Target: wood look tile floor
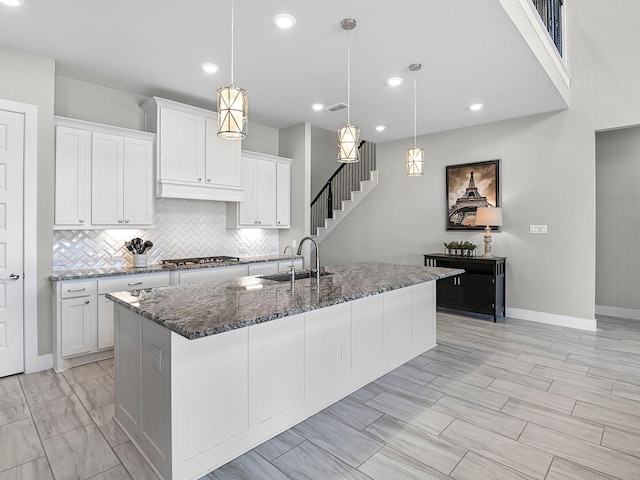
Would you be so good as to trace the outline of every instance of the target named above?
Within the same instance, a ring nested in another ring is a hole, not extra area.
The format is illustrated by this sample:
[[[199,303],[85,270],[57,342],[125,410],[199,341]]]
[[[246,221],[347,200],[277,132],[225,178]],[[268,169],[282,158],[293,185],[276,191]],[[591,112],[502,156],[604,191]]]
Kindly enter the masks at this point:
[[[438,346],[201,479],[206,480],[352,480],[450,479],[459,480],[640,480],[640,321],[599,316],[597,333],[510,319],[499,322],[438,311]],[[70,369],[60,375],[51,371],[0,378],[0,480],[129,479],[158,479],[113,419],[113,360],[107,360]]]

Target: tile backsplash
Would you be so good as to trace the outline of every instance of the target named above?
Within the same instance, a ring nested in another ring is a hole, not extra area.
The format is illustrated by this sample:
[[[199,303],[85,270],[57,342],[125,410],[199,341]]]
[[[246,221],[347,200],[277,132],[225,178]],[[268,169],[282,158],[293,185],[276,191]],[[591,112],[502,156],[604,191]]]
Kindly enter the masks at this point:
[[[110,266],[124,266],[132,263],[131,255],[124,246],[124,242],[136,237],[151,241],[155,244],[148,254],[149,263],[158,263],[161,259],[191,257],[213,255],[248,256],[273,255],[278,253],[278,230],[256,229],[226,229],[226,204],[222,202],[168,199],[155,199],[155,228],[143,230],[66,230],[53,232],[53,270],[76,269]]]

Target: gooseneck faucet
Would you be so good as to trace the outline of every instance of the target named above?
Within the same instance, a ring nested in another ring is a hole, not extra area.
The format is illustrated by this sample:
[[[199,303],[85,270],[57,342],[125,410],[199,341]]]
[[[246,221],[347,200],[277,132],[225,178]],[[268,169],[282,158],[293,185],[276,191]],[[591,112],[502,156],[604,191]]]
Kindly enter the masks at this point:
[[[320,267],[319,248],[317,242],[313,238],[309,236],[305,236],[302,240],[300,240],[297,252],[297,255],[301,255],[304,242],[308,240],[314,244],[316,251],[316,270],[317,280],[319,283],[320,277]],[[309,276],[311,277],[313,273],[313,269],[311,268],[308,270],[310,271]]]

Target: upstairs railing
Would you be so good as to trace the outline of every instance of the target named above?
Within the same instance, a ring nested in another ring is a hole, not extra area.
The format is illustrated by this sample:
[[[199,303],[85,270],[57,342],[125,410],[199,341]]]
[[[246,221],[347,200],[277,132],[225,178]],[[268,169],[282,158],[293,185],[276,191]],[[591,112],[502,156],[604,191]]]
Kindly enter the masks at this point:
[[[317,228],[325,226],[325,219],[333,217],[334,208],[341,208],[342,201],[351,199],[351,192],[360,190],[360,182],[370,180],[370,172],[376,169],[376,155],[375,144],[364,141],[359,144],[360,161],[355,163],[344,163],[340,165],[311,203],[311,235],[317,234]]]
[[[562,48],[563,39],[562,32],[562,25],[563,21],[562,16],[562,7],[564,3],[564,0],[532,0],[542,19],[557,49],[561,56],[563,55]]]

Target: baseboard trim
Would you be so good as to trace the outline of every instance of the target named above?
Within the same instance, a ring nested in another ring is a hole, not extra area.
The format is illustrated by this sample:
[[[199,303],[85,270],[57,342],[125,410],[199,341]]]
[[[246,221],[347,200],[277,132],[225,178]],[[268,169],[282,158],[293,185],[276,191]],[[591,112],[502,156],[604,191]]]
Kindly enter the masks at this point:
[[[589,319],[562,315],[507,307],[507,317],[547,324],[580,329],[584,330],[593,331],[597,331],[597,323],[596,319]]]
[[[640,320],[640,310],[618,307],[599,305],[595,305],[595,311],[596,315],[603,315],[621,318],[627,319]]]
[[[50,354],[40,355],[30,361],[25,362],[25,373],[33,373],[49,369],[53,367],[53,355],[51,352]]]

